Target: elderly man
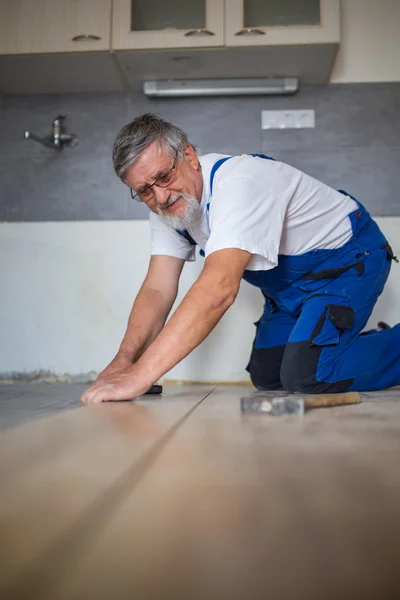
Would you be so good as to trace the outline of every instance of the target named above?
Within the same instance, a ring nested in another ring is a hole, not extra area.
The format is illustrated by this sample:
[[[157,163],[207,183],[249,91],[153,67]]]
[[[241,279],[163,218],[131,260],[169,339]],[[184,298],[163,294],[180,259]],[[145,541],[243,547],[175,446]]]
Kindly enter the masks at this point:
[[[361,334],[387,279],[394,256],[384,236],[363,206],[346,192],[335,190],[292,167],[262,155],[225,156],[210,154],[200,157],[182,130],[157,116],[146,113],[124,127],[117,136],[112,153],[116,174],[131,188],[132,198],[145,203],[151,211],[152,253],[147,275],[133,305],[126,332],[117,355],[81,398],[86,403],[129,399],[141,394],[203,341],[234,302],[243,279],[261,289],[265,299],[265,309],[259,321],[248,368],[254,386],[267,390],[282,389],[311,393],[375,390],[400,384],[400,327]],[[194,260],[196,244],[205,258],[202,272],[167,323],[167,318],[177,295],[178,283],[185,260]]]

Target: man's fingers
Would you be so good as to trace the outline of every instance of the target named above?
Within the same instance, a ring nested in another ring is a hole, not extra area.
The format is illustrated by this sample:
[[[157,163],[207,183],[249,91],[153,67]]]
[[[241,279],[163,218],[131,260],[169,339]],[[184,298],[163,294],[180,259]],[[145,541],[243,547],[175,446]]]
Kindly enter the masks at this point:
[[[91,397],[88,403],[91,404],[100,404],[98,403],[109,401],[114,399],[113,394],[109,392],[111,391],[105,388],[101,388]]]
[[[110,384],[105,384],[100,382],[92,386],[85,391],[80,400],[85,404],[92,404],[99,403],[103,401],[111,400],[115,399],[115,395],[114,386]]]
[[[114,379],[103,381],[98,381],[84,392],[81,397],[81,401],[85,404],[97,404],[101,402],[112,401],[124,401],[131,400],[148,389],[148,384],[139,387],[132,379],[132,377],[125,373],[115,376]]]
[[[113,384],[103,384],[99,383],[90,388],[82,395],[81,400],[86,405],[96,404],[109,401],[118,401],[129,400],[133,398],[132,394],[122,388],[119,388]]]
[[[85,390],[81,397],[81,401],[85,404],[88,404],[90,400],[90,399],[94,392],[94,388],[96,388],[98,384],[95,384]]]

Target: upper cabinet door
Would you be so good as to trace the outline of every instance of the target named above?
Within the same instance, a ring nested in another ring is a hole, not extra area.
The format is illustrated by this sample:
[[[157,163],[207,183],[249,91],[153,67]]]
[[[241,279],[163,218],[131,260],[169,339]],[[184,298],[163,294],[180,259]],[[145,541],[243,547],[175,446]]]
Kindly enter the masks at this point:
[[[160,0],[113,0],[113,11],[112,46],[113,50],[133,49],[158,49],[209,47],[223,46],[224,42],[224,0]]]
[[[93,51],[110,49],[110,36],[111,0],[0,0],[0,54],[25,54]]]
[[[340,34],[339,9],[340,0],[226,0],[226,46],[235,46],[301,44],[339,42]]]

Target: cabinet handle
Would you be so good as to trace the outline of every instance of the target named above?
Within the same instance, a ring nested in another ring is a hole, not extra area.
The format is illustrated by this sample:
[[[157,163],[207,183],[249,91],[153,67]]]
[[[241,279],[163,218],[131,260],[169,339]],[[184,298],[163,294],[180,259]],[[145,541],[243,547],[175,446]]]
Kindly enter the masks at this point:
[[[235,33],[236,36],[247,35],[266,35],[266,32],[260,29],[251,27],[249,28],[244,28]]]
[[[98,36],[93,34],[79,34],[81,35],[77,35],[72,38],[72,41],[76,42],[85,41],[83,42],[90,41],[97,41],[101,40],[101,37]]]
[[[194,29],[189,31],[184,34],[185,36],[204,35],[209,36],[213,36],[216,34],[215,33],[207,29]]]

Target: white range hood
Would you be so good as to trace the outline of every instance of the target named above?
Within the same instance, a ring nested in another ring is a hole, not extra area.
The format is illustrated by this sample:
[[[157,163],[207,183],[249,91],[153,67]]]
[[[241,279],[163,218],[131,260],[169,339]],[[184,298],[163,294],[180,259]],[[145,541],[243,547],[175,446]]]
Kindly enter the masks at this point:
[[[261,78],[221,79],[176,80],[161,80],[145,81],[143,85],[143,90],[146,96],[167,98],[209,96],[238,96],[261,95],[273,95],[292,94],[298,91],[299,86],[297,78],[276,78]]]

